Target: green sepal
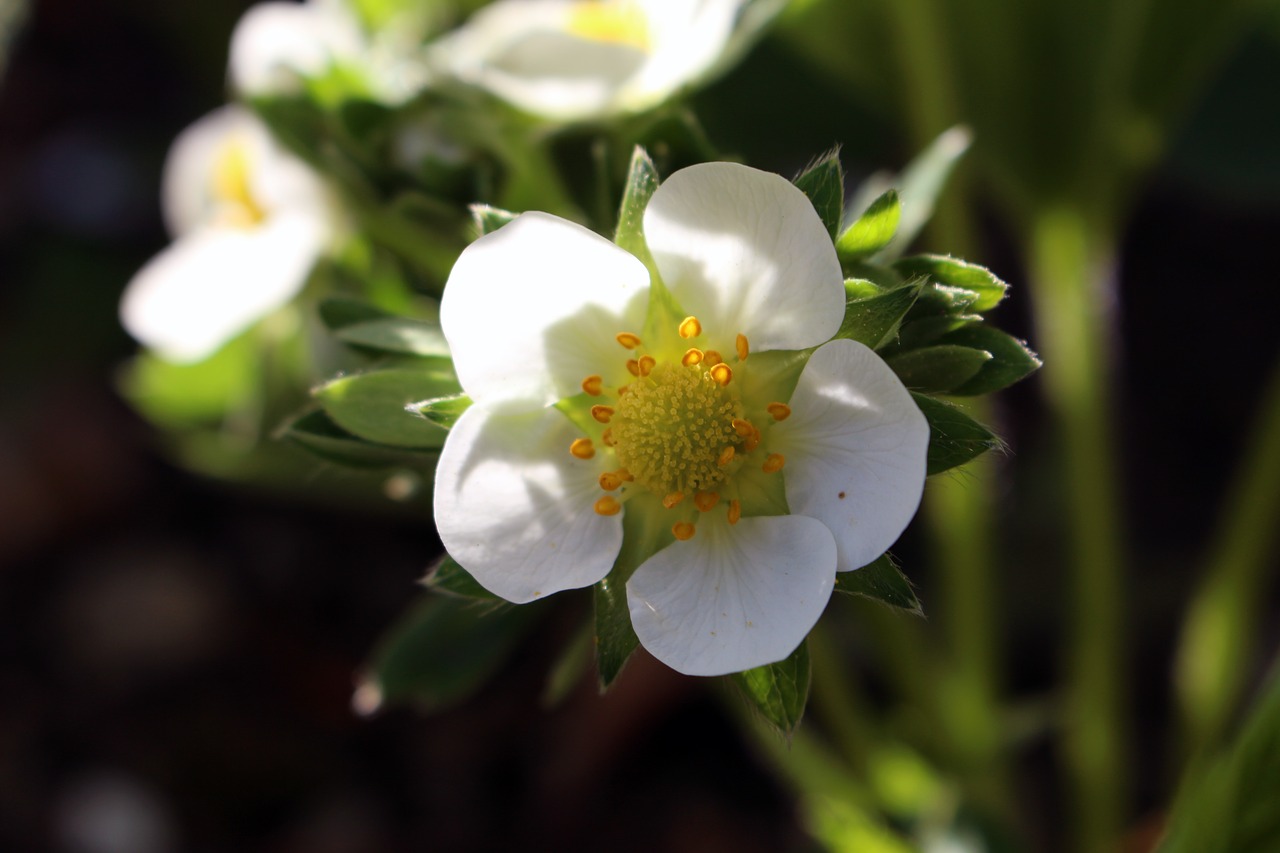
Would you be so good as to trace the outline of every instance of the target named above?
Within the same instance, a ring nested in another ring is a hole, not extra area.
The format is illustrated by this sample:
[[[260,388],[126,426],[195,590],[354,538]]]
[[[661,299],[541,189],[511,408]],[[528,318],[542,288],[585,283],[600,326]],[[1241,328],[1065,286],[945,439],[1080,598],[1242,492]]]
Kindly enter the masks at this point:
[[[419,451],[371,443],[342,429],[320,409],[304,414],[285,424],[274,434],[277,439],[288,441],[325,461],[356,468],[428,467],[433,464],[436,454],[431,451]]]
[[[336,333],[350,325],[390,318],[394,316],[370,303],[354,299],[330,298],[320,302],[317,310],[322,323],[332,332]]]
[[[983,266],[950,257],[924,254],[901,258],[892,265],[896,272],[908,278],[923,276],[939,284],[975,292],[977,297],[970,307],[976,312],[981,313],[991,310],[1005,297],[1008,285]]]
[[[897,340],[893,347],[893,351],[903,351],[939,343],[949,333],[972,323],[982,324],[983,318],[978,314],[942,314],[938,315],[910,319],[901,326]]]
[[[803,641],[785,660],[730,675],[731,679],[744,696],[765,719],[782,734],[789,736],[799,724],[803,716],[810,688],[811,672],[807,641]]]
[[[418,601],[381,640],[362,678],[358,703],[366,713],[388,705],[409,703],[424,711],[438,711],[467,699],[490,678],[511,655],[545,610],[531,605],[478,607],[467,600],[442,596],[428,596]]]
[[[847,301],[844,319],[835,337],[851,339],[865,344],[873,349],[877,349],[894,339],[904,318],[916,302],[921,290],[920,285],[908,285],[861,298],[854,298]],[[846,293],[860,293],[867,292],[876,285],[858,280],[846,281]]]
[[[865,597],[920,617],[924,616],[923,609],[915,594],[909,581],[889,554],[885,553],[870,563],[854,571],[838,572],[836,576],[835,591],[840,593]]]
[[[643,234],[643,217],[646,207],[660,183],[659,175],[653,161],[642,147],[637,146],[633,151],[620,206],[614,240],[616,244],[643,261],[656,281],[657,277],[656,268]]]
[[[374,352],[436,358],[451,358],[451,352],[438,324],[402,317],[384,317],[351,323],[334,331],[334,337],[347,344]]]
[[[392,368],[336,378],[314,389],[312,395],[333,421],[346,431],[372,442],[398,447],[421,448],[439,448],[443,443],[448,431],[407,409],[410,405],[423,400],[455,395],[461,390],[451,371],[407,368]]]
[[[837,237],[842,221],[844,201],[844,172],[839,160],[838,149],[826,154],[804,170],[793,182],[810,200],[833,240]]]
[[[912,391],[912,397],[927,419],[930,429],[930,438],[927,457],[927,475],[933,475],[961,465],[989,450],[1001,447],[1003,443],[994,434],[955,406]]]
[[[913,322],[926,317],[949,316],[962,316],[970,314],[981,296],[975,291],[964,288],[940,284],[936,282],[922,280],[924,284],[907,322]]]
[[[1038,356],[1023,342],[998,329],[979,323],[969,323],[949,332],[940,338],[940,342],[985,350],[993,357],[970,380],[947,392],[952,395],[973,396],[990,393],[1007,387],[1023,379],[1038,369],[1043,364]]]
[[[890,189],[875,200],[857,220],[839,236],[836,242],[837,252],[842,262],[863,260],[877,253],[890,243],[896,233],[901,215],[900,201],[896,190]]]
[[[453,597],[479,602],[500,603],[502,599],[485,588],[450,555],[444,554],[429,570],[421,583],[430,591]]]
[[[886,362],[909,389],[926,393],[949,393],[973,379],[993,358],[992,354],[984,350],[952,344],[943,344],[905,351],[885,358]]]
[[[943,132],[902,170],[893,182],[897,188],[903,204],[903,212],[897,233],[880,257],[899,257],[932,217],[937,201],[957,163],[969,148],[973,136],[964,126],[955,126]]]
[[[589,621],[584,623],[561,652],[549,671],[540,698],[540,704],[545,710],[559,706],[582,680],[590,665],[594,646],[594,628]]]
[[[480,236],[494,232],[514,219],[519,214],[485,204],[471,204],[470,209],[473,221]]]
[[[425,418],[434,424],[446,430],[451,429],[458,419],[472,404],[471,398],[463,393],[424,400],[408,405],[406,409]]]

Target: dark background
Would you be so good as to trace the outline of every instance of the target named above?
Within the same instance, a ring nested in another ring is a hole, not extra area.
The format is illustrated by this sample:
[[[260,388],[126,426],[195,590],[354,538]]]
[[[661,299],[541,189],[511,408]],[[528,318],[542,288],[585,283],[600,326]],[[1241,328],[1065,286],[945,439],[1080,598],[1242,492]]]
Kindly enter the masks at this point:
[[[427,717],[400,708],[363,721],[349,710],[355,673],[380,634],[414,597],[414,584],[439,549],[428,520],[343,511],[196,478],[166,463],[158,436],[115,395],[114,370],[134,349],[115,321],[115,305],[132,272],[166,243],[157,206],[160,164],[174,134],[223,100],[226,39],[245,2],[164,3],[157,0],[39,0],[12,48],[0,92],[0,851],[352,851],[526,849],[809,850],[788,796],[738,736],[716,690],[638,657],[613,693],[601,700],[588,682],[552,712],[539,706],[543,674],[569,624],[544,632],[466,706]],[[1280,109],[1258,100],[1280,75],[1274,39],[1248,41],[1223,72],[1147,187],[1124,240],[1120,278],[1122,455],[1135,554],[1130,580],[1141,812],[1151,812],[1169,792],[1169,656],[1199,555],[1277,349],[1274,325],[1280,312],[1274,250],[1280,227]],[[1001,509],[1010,557],[1003,575],[1011,695],[1037,696],[1056,684],[1064,579],[1049,548],[1058,508],[1047,425],[1034,379],[1001,396],[999,418],[1011,448]],[[780,45],[769,42],[699,100],[713,138],[743,152],[754,165],[790,173],[835,142],[857,138],[845,161],[855,173],[909,158],[889,129],[817,80]],[[997,322],[1034,342],[1021,292],[1019,259],[993,224],[981,259],[1016,286]],[[1050,749],[1033,742],[1022,768],[1044,840],[1056,837]],[[900,551],[928,609],[930,574],[910,533]]]

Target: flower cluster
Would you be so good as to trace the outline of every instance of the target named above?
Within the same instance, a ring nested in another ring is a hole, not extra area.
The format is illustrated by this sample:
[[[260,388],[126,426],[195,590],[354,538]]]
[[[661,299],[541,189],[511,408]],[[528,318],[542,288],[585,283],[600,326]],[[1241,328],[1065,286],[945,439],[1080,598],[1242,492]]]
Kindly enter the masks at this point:
[[[651,265],[576,224],[530,212],[475,242],[460,256],[445,290],[440,317],[462,387],[474,402],[454,426],[442,451],[435,488],[436,522],[447,551],[486,588],[515,603],[594,584],[609,576],[624,548],[644,557],[625,580],[632,623],[643,647],[674,669],[694,676],[731,673],[783,659],[803,640],[826,606],[837,572],[857,569],[880,555],[903,531],[921,500],[929,428],[901,381],[869,348],[850,340],[830,340],[841,325],[845,301],[841,270],[830,237],[805,195],[781,177],[734,164],[711,162],[677,171],[656,190],[643,215],[643,231]]]

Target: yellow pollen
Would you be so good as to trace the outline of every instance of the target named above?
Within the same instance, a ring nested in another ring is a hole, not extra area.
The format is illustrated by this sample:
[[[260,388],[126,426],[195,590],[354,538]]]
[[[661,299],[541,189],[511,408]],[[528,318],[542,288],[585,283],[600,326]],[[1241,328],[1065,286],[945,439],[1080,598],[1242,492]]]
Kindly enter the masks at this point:
[[[723,362],[723,357],[717,350],[706,350],[704,353],[704,362],[707,367],[712,367]]]
[[[665,508],[669,509],[673,508],[682,502],[685,496],[683,492],[676,491],[668,494],[663,498],[662,502]]]
[[[727,446],[721,453],[717,459],[717,465],[722,468],[727,466],[733,459],[735,455],[735,448],[732,446]]]
[[[600,475],[599,480],[599,484],[602,489],[606,491],[612,491],[621,487],[625,479],[620,476],[618,472],[605,472]]]
[[[598,499],[593,506],[595,512],[603,516],[612,516],[617,514],[622,510],[622,505],[618,500],[611,496],[606,495]]]
[[[772,402],[766,408],[767,412],[777,421],[781,421],[787,419],[791,414],[791,408],[786,404],[779,402]]]
[[[747,359],[749,352],[749,345],[747,337],[742,334],[737,334],[735,342],[736,351],[739,361],[743,361]]]
[[[251,182],[252,164],[248,147],[243,139],[236,138],[222,145],[218,151],[213,166],[211,193],[219,207],[218,218],[222,224],[234,227],[251,227],[259,224],[266,219],[266,213],[258,204],[252,193]]]
[[[686,541],[692,538],[696,531],[694,524],[687,522],[676,522],[672,528],[672,532],[676,539],[682,541]]]
[[[640,358],[638,364],[640,377],[648,377],[656,365],[656,360],[651,356],[645,355]]]
[[[759,429],[753,427],[751,435],[746,437],[743,442],[743,448],[745,452],[752,452],[761,443],[761,434]]]
[[[592,396],[600,396],[603,391],[603,380],[601,376],[597,375],[592,375],[585,378],[581,384],[583,391]]]
[[[601,405],[595,405],[591,407],[590,413],[595,420],[601,423],[609,423],[615,411],[612,407]]]
[[[601,437],[603,442],[607,446],[612,447],[616,445],[611,428],[605,430]]]
[[[687,316],[679,325],[678,330],[680,337],[687,339],[696,337],[702,333],[702,327],[700,322],[695,316]]]
[[[766,473],[774,473],[779,471],[785,466],[785,459],[783,455],[778,453],[768,454],[762,467]]]
[[[592,441],[586,438],[578,438],[573,441],[570,446],[570,453],[577,458],[585,460],[590,459],[594,456],[595,450]]]
[[[715,507],[720,499],[720,495],[716,492],[700,491],[694,495],[694,502],[696,506],[700,511],[705,512],[709,511]]]
[[[689,348],[680,361],[684,366],[689,367],[698,365],[703,359],[703,352],[697,348]]]
[[[739,500],[734,499],[730,501],[727,514],[729,524],[733,525],[737,524],[741,517],[741,505]]]
[[[732,420],[732,425],[736,433],[740,436],[744,438],[751,436],[755,431],[754,426],[747,421],[741,418]]]
[[[646,53],[651,49],[651,38],[650,27],[642,5],[635,2],[609,3],[580,2],[571,4],[567,20],[567,32],[588,41],[625,46]]]
[[[628,359],[626,363],[626,368],[632,375],[637,377],[640,375],[639,370],[639,362],[635,359]]]
[[[733,374],[732,370],[728,364],[722,362],[713,366],[710,371],[710,375],[716,382],[722,386],[728,385],[732,379]]]
[[[620,345],[629,350],[633,350],[640,346],[642,342],[638,336],[632,333],[626,332],[621,332],[614,337]]]

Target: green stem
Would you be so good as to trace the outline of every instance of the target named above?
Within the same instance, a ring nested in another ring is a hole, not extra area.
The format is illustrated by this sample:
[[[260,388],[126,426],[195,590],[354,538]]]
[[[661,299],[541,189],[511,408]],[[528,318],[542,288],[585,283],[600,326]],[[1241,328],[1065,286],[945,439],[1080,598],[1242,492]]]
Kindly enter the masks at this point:
[[[1237,469],[1218,521],[1218,528],[1206,561],[1206,576],[1189,609],[1177,657],[1176,683],[1183,721],[1185,744],[1194,763],[1219,746],[1241,698],[1255,658],[1260,608],[1272,580],[1277,533],[1276,519],[1280,517],[1280,363],[1276,363],[1248,447]]]
[[[867,723],[871,716],[855,688],[847,666],[841,663],[839,647],[828,622],[820,622],[808,638],[812,675],[812,700],[826,727],[839,745],[856,776],[866,777],[869,750],[874,737]]]
[[[1043,388],[1060,428],[1072,588],[1064,750],[1074,808],[1075,849],[1089,853],[1114,850],[1127,796],[1127,768],[1122,683],[1124,653],[1121,631],[1124,565],[1114,439],[1108,414],[1111,402],[1109,333],[1112,327],[1107,294],[1099,292],[1115,266],[1110,248],[1091,231],[1082,215],[1068,208],[1049,208],[1033,219],[1030,247],[1036,328],[1044,359]]]

